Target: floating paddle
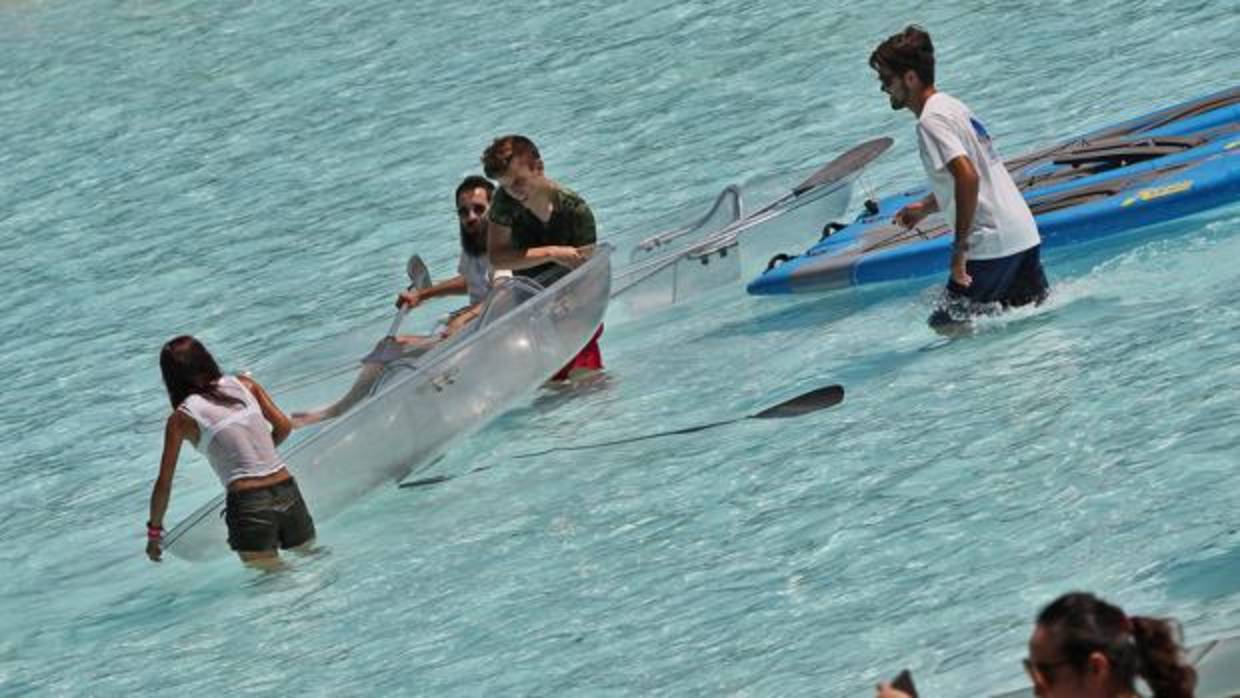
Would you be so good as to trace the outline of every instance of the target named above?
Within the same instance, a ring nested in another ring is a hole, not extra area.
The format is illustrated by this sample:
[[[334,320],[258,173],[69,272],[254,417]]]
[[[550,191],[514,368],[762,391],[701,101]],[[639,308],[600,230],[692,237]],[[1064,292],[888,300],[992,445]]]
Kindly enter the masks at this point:
[[[779,419],[799,416],[837,405],[843,400],[845,392],[841,385],[831,385],[810,391],[753,414],[701,425],[679,429],[596,443],[555,447],[547,450],[516,455],[515,458],[529,458],[559,451],[576,451],[618,445],[668,436],[694,433],[750,419]]]
[[[403,304],[397,311],[386,335],[378,342],[373,350],[362,359],[362,363],[375,363],[382,364],[387,363],[401,356],[404,348],[394,340],[400,325],[411,308]],[[428,270],[420,256],[416,254],[411,256],[407,264],[407,273],[411,283],[407,290],[417,289],[422,290],[428,288],[432,285],[432,280]]]
[[[844,397],[844,388],[839,385],[831,385],[807,392],[751,415],[681,429],[598,443],[558,447],[538,452],[519,454],[515,458],[529,458],[557,451],[583,450],[627,443],[673,435],[693,433],[749,419],[779,419],[799,416],[840,404]],[[451,475],[437,475],[402,483],[397,487],[402,488],[415,488],[438,484],[458,477]],[[490,465],[469,470],[469,474],[489,469]]]

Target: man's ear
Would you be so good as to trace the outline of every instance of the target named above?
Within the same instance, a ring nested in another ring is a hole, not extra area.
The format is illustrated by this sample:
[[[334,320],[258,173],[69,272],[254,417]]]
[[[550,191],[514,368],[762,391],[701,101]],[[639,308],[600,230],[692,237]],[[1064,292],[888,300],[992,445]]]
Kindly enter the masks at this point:
[[[532,171],[539,175],[544,175],[544,166],[543,161],[539,158],[532,160],[531,167]]]
[[[1090,654],[1085,667],[1088,681],[1102,687],[1108,686],[1111,679],[1111,668],[1109,660],[1102,652],[1095,651]]]
[[[901,74],[900,78],[902,83],[906,89],[911,92],[917,92],[922,86],[920,79],[915,70],[907,69]]]

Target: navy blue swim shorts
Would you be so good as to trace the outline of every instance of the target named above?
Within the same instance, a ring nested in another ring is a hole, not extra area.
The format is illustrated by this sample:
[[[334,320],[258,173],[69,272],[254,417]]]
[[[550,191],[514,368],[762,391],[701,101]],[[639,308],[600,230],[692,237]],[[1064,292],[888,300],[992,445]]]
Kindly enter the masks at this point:
[[[971,285],[964,287],[949,279],[943,299],[929,319],[930,326],[966,322],[973,317],[996,314],[1009,308],[1044,302],[1049,292],[1049,285],[1040,261],[1040,244],[1027,250],[1002,258],[966,261],[966,271],[972,278]]]

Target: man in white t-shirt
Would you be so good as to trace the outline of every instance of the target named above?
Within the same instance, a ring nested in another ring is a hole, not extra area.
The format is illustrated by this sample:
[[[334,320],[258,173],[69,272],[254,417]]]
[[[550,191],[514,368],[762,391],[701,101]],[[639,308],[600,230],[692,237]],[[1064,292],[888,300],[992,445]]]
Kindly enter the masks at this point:
[[[869,64],[876,71],[893,109],[908,109],[916,115],[920,156],[933,192],[898,211],[894,221],[909,228],[932,213],[942,210],[955,233],[945,301],[930,318],[931,327],[944,332],[955,331],[972,316],[1044,301],[1049,287],[1040,262],[1040,237],[1031,211],[996,151],[986,127],[963,102],[934,89],[934,50],[929,34],[913,24],[885,41],[870,55]]]
[[[401,292],[395,301],[398,307],[406,305],[412,308],[429,299],[446,295],[468,294],[470,305],[453,312],[441,333],[442,337],[450,336],[477,317],[495,275],[489,262],[487,246],[487,216],[495,186],[490,180],[477,175],[472,175],[465,178],[455,190],[461,249],[456,276],[424,289],[413,289]],[[402,336],[397,339],[404,343],[415,344],[427,341],[424,337]]]

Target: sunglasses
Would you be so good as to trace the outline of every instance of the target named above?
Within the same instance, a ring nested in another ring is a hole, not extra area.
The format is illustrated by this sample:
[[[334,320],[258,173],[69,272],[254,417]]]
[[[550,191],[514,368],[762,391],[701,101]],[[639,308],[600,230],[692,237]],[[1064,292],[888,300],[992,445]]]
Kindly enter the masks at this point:
[[[878,71],[878,79],[880,80],[880,84],[885,87],[898,80],[901,73],[895,72]]]
[[[1067,660],[1063,660],[1052,662],[1036,662],[1029,658],[1024,658],[1022,662],[1026,671],[1032,680],[1036,681],[1040,675],[1048,684],[1054,680],[1054,670],[1057,667],[1072,663]]]
[[[458,217],[465,217],[471,213],[480,217],[487,212],[487,207],[480,204],[472,204],[474,205],[462,206],[457,208]]]

